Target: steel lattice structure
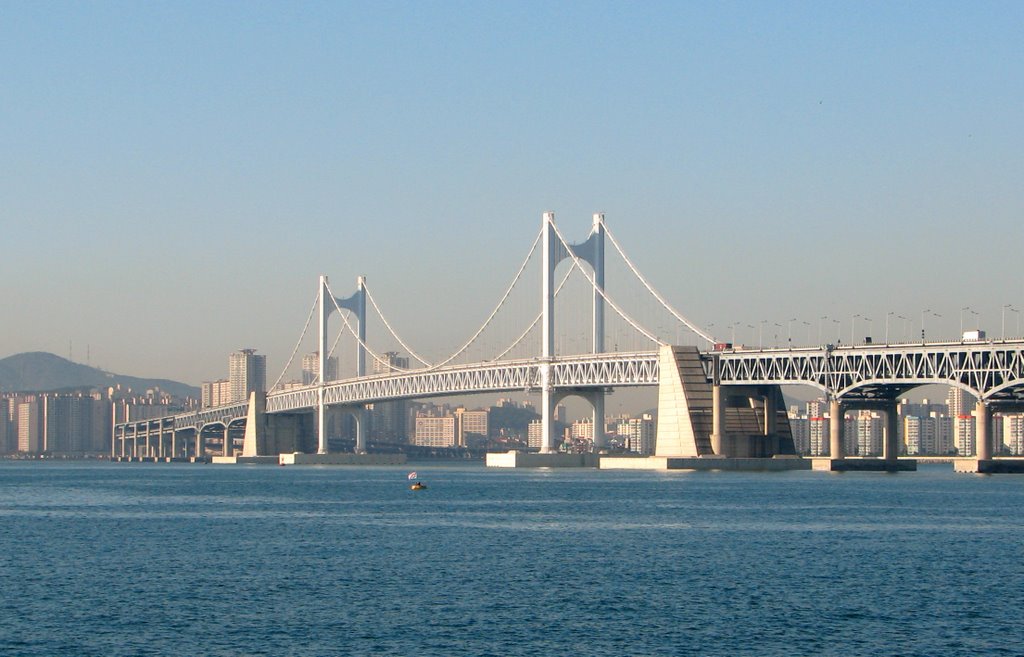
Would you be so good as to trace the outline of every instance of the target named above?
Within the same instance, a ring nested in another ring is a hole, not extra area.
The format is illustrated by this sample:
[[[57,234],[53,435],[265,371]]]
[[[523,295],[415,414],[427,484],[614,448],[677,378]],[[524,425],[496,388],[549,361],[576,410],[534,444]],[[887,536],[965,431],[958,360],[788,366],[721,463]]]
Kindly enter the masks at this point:
[[[1024,404],[1024,341],[840,347],[776,350],[708,352],[702,356],[708,379],[713,380],[715,359],[719,362],[719,379],[722,385],[809,385],[820,389],[826,396],[848,400],[892,399],[906,390],[920,385],[941,384],[958,386],[987,402]],[[358,405],[391,400],[492,392],[540,391],[542,368],[549,367],[552,389],[562,392],[587,389],[658,385],[659,367],[657,351],[576,356],[548,361],[532,359],[464,365],[428,370],[377,375],[327,383],[323,388],[326,405]],[[199,428],[211,424],[229,424],[246,416],[247,402],[174,415],[174,429]],[[316,408],[319,387],[314,385],[267,395],[267,412],[294,412]]]
[[[999,341],[995,342],[966,342],[884,346],[880,345],[803,349],[724,352],[718,356],[720,364],[719,374],[722,384],[806,384],[816,387],[831,397],[851,400],[892,399],[903,391],[920,385],[941,384],[960,387],[984,401],[995,403],[1024,403],[1024,341]],[[706,360],[706,371],[711,375],[710,360]]]
[[[913,345],[832,347],[803,349],[707,352],[702,357],[709,381],[713,379],[716,359],[719,364],[718,377],[722,385],[809,385],[820,389],[826,396],[851,401],[890,400],[912,387],[930,384],[955,385],[990,403],[1024,405],[1024,341],[975,343],[942,343]],[[550,368],[551,387],[557,392],[631,386],[652,386],[660,382],[657,351],[585,355],[551,360],[532,359],[462,365],[437,369],[370,376],[328,383],[323,387],[326,405],[358,405],[391,400],[506,391],[540,391],[543,367]],[[174,415],[175,430],[234,422],[246,416],[247,402]],[[319,386],[315,385],[267,395],[267,413],[306,411],[317,407]]]

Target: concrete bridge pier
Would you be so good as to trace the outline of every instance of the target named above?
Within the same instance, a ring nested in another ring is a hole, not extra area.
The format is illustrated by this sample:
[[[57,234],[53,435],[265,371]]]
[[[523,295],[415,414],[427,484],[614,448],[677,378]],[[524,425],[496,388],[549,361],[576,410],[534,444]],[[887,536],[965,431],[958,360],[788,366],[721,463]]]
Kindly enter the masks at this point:
[[[724,401],[722,393],[721,385],[716,382],[712,387],[712,431],[710,435],[711,447],[712,453],[718,456],[726,457],[729,456],[728,451],[725,446],[726,443],[724,430],[725,422],[725,408],[723,402]]]
[[[844,409],[841,400],[837,398],[830,399],[830,452],[829,457],[833,460],[843,460],[845,456],[843,437],[844,421]]]
[[[898,461],[899,453],[899,449],[897,401],[894,400],[885,404],[884,412],[886,418],[883,447],[883,459],[890,464],[894,464]]]
[[[975,414],[976,418],[975,455],[979,461],[986,461],[992,459],[992,451],[991,428],[992,426],[991,415],[989,407],[983,400],[979,400],[976,404]]]
[[[360,405],[353,413],[356,425],[356,431],[355,454],[367,454],[367,432],[369,416],[365,405]]]

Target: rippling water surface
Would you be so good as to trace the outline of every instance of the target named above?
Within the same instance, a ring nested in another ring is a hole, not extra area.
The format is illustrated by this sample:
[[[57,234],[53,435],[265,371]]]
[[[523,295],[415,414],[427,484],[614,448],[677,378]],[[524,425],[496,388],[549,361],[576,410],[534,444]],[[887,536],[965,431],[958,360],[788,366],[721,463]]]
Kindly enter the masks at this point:
[[[404,469],[0,462],[0,656],[153,656],[524,655],[1024,655],[1024,477],[954,475],[948,466],[928,466],[913,474],[739,473],[637,473],[582,470],[489,471],[478,465],[415,465],[428,491],[410,492]]]

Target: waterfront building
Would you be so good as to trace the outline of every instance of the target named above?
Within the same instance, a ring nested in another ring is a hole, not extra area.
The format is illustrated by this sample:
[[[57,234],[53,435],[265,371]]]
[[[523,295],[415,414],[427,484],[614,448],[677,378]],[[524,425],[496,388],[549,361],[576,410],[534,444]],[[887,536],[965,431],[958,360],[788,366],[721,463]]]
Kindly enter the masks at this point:
[[[975,419],[973,414],[961,414],[952,418],[954,448],[956,449],[956,453],[961,456],[972,456],[974,452],[975,428]]]
[[[972,395],[957,387],[951,385],[947,399],[947,412],[952,421],[954,446],[960,456],[968,456],[973,455],[975,430],[973,412],[976,400]]]
[[[531,420],[528,425],[527,440],[527,444],[528,448],[540,450],[542,446],[542,439],[543,435],[542,428],[542,421],[538,419],[536,420]]]
[[[456,445],[463,447],[474,446],[469,443],[484,444],[489,434],[489,411],[480,409],[476,410],[468,410],[460,406],[454,413],[457,421],[456,430],[457,438]]]
[[[815,456],[827,455],[829,451],[830,425],[827,410],[828,405],[824,399],[818,399],[807,402],[807,410],[809,453]]]
[[[788,411],[788,416],[795,449],[798,454],[810,454],[810,424],[807,415],[801,412],[794,406]]]
[[[1024,414],[1009,414],[1002,417],[1002,440],[1003,450],[1010,455],[1015,456],[1019,456],[1024,455]]]
[[[421,414],[416,415],[415,423],[414,444],[419,446],[434,447],[454,447],[456,438],[456,421],[454,416],[449,414],[441,416]]]
[[[23,453],[34,454],[41,453],[44,447],[42,415],[38,398],[34,396],[27,396],[18,403],[17,434],[18,438],[17,451]]]
[[[844,413],[843,424],[843,439],[844,453],[850,456],[859,455],[858,448],[859,441],[857,416],[849,413]]]
[[[655,421],[653,415],[645,413],[639,418],[624,418],[619,420],[616,427],[616,433],[623,439],[625,449],[638,454],[648,456],[654,454],[655,440]]]
[[[857,415],[856,424],[857,454],[861,456],[878,456],[882,454],[883,434],[883,420],[879,413],[868,410],[861,410]]]
[[[264,392],[266,388],[266,365],[265,356],[257,354],[255,349],[242,349],[229,355],[229,372],[230,402],[247,401],[251,392]]]

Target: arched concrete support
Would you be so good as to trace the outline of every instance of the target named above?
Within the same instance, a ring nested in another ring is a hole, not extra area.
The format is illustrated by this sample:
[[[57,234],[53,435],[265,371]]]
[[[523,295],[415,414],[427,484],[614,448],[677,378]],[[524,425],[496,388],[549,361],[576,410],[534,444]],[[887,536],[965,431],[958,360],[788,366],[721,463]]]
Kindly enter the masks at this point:
[[[830,458],[834,460],[840,460],[845,458],[845,453],[843,440],[844,412],[843,406],[839,398],[832,398],[829,405],[830,413]]]

